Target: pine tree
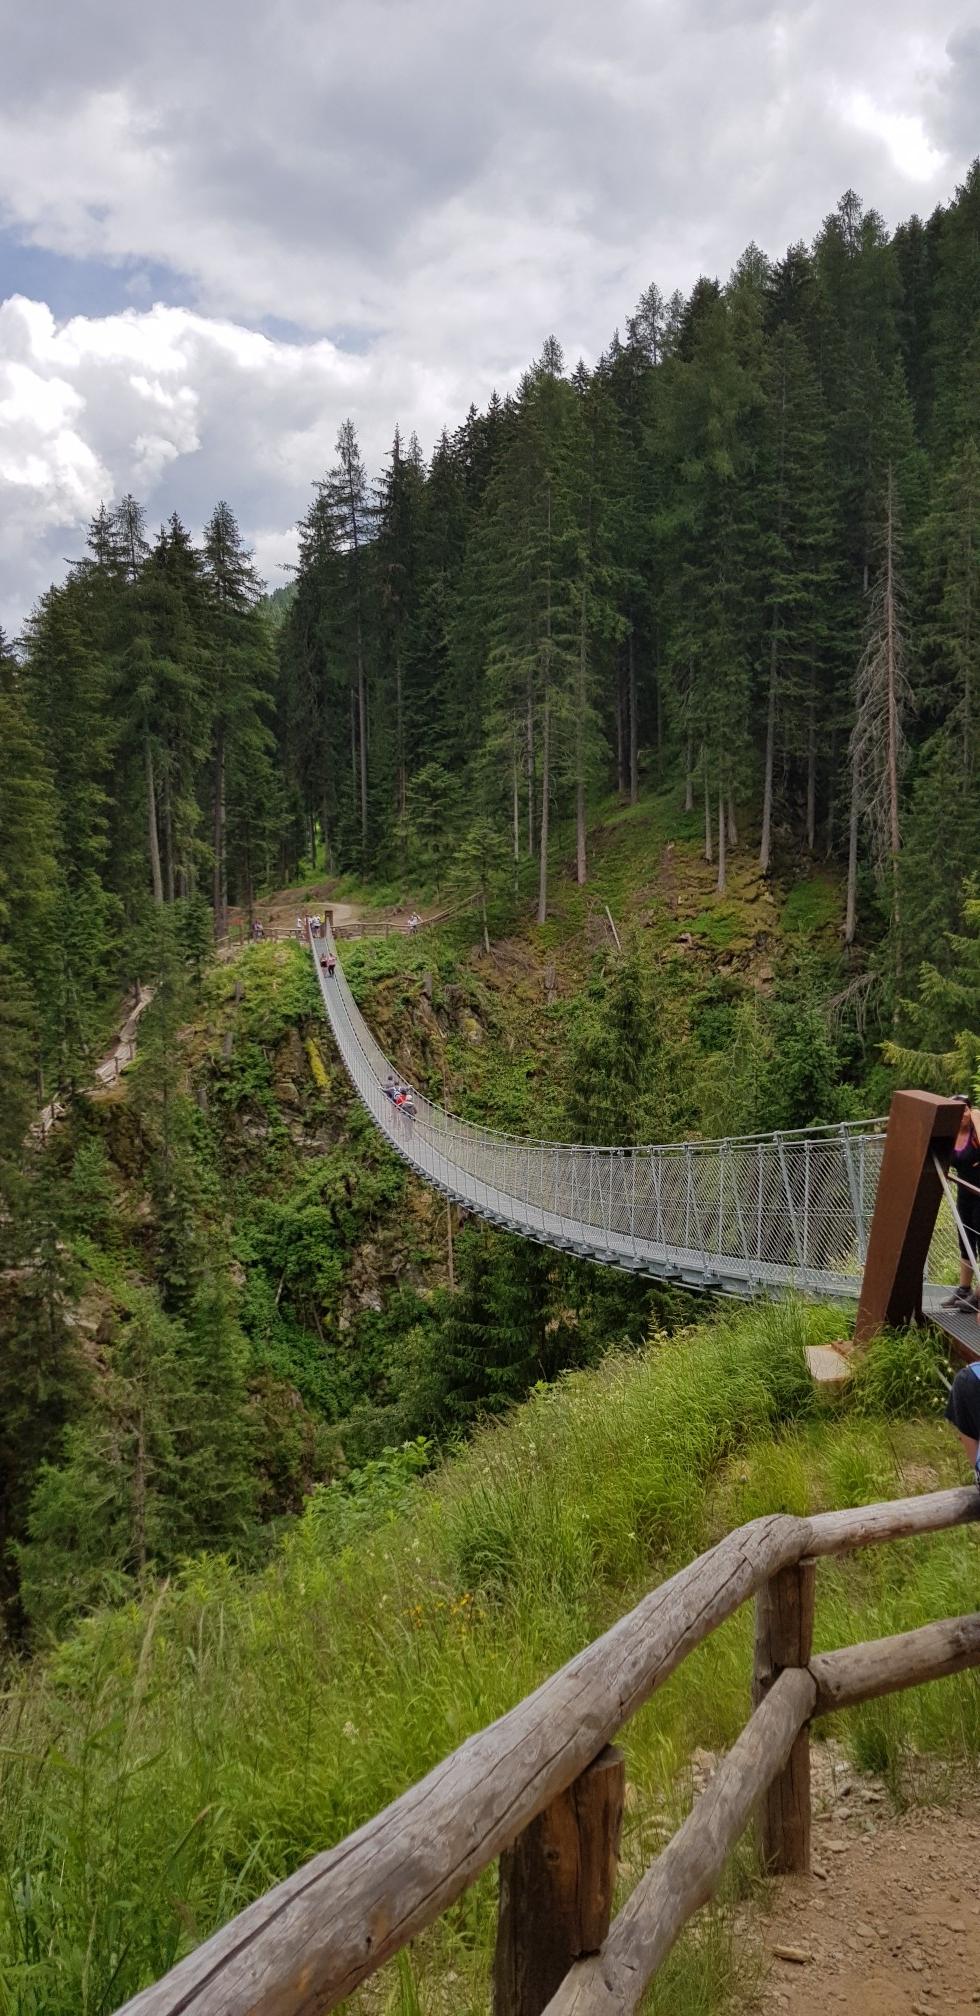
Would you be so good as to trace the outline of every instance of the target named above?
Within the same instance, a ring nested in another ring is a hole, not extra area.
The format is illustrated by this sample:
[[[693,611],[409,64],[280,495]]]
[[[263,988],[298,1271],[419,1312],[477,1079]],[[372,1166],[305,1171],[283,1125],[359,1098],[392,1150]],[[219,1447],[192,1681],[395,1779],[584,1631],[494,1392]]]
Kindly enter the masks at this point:
[[[58,1032],[53,1023],[49,998],[57,968],[53,947],[60,889],[56,851],[57,805],[52,776],[45,764],[40,741],[30,715],[22,670],[0,629],[0,746],[3,772],[0,784],[0,1074],[5,1090],[0,1121],[0,1195],[4,1195],[19,1166],[21,1145],[47,1060],[56,1052]]]
[[[801,758],[806,768],[805,839],[811,853],[815,847],[818,725],[827,691],[824,680],[830,648],[828,609],[833,581],[833,517],[823,421],[816,380],[800,335],[786,323],[772,336],[764,366],[766,483],[763,546],[769,635],[762,810],[759,864],[765,874],[771,867],[777,733],[781,731],[786,751]]]
[[[260,591],[251,553],[244,545],[233,513],[225,502],[218,503],[205,529],[203,556],[204,574],[212,605],[208,625],[213,757],[212,806],[212,902],[216,938],[227,932],[229,848],[227,826],[229,778],[232,767],[247,781],[263,764],[270,737],[266,717],[271,708],[274,660],[270,635],[257,605]]]
[[[643,972],[635,950],[619,957],[612,971],[599,1016],[587,1026],[572,1058],[569,1120],[574,1140],[591,1145],[630,1145],[641,1139],[649,1086],[651,1018]]]
[[[978,768],[978,710],[980,671],[980,446],[973,435],[965,440],[939,480],[924,534],[926,565],[930,578],[931,617],[922,642],[928,659],[921,698],[929,698],[955,749],[955,764],[965,792],[970,793]]]
[[[884,1061],[909,1081],[946,1093],[953,1086],[977,1097],[980,1078],[980,883],[975,875],[967,880],[961,893],[962,907],[958,929],[947,932],[942,958],[924,961],[918,969],[916,999],[901,1003],[902,1040],[890,1039],[883,1044]]]
[[[890,467],[886,478],[879,568],[869,599],[864,648],[858,668],[855,689],[855,719],[851,742],[853,785],[845,941],[852,943],[856,926],[857,820],[862,815],[868,828],[873,860],[879,878],[888,882],[892,927],[898,924],[898,867],[901,838],[900,783],[905,751],[905,721],[913,700],[907,669],[908,652],[901,570],[901,518],[894,472]]]
[[[414,436],[406,454],[396,427],[388,470],[376,493],[376,532],[373,550],[375,591],[378,598],[380,659],[379,682],[382,721],[386,714],[394,724],[394,800],[388,820],[404,828],[407,813],[409,764],[421,754],[425,744],[425,722],[415,712],[417,678],[414,662],[418,647],[421,521],[425,473],[418,442]]]
[[[367,862],[369,827],[368,637],[367,633],[369,544],[374,529],[375,511],[353,424],[348,418],[339,429],[336,446],[338,460],[321,488],[332,524],[337,550],[344,555],[345,616],[344,629],[351,668],[351,755],[356,777],[362,865]]]
[[[730,310],[716,289],[707,289],[692,303],[672,374],[668,436],[679,467],[672,517],[675,544],[676,610],[670,653],[685,731],[700,741],[704,789],[706,858],[713,858],[712,833],[718,837],[717,878],[719,892],[724,890],[732,805],[745,776],[752,639],[750,627],[751,586],[759,563],[748,448],[749,431],[761,398],[753,364],[739,360]]]

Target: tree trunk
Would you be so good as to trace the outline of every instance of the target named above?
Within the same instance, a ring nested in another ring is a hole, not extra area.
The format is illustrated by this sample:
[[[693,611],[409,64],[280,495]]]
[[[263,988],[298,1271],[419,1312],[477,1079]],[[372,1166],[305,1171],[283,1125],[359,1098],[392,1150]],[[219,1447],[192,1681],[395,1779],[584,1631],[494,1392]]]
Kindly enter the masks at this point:
[[[225,734],[224,723],[219,721],[216,731],[213,821],[213,896],[214,930],[216,939],[223,939],[227,934],[227,881],[225,851]]]
[[[529,673],[527,689],[526,783],[527,787],[527,812],[528,856],[533,860],[535,853],[535,761],[534,734],[534,700],[532,679]]]
[[[485,953],[489,956],[491,949],[489,935],[485,885],[481,885],[480,896],[480,910],[482,929],[482,934]]]
[[[828,784],[825,829],[825,858],[829,859],[833,853],[836,818],[837,770],[837,729],[836,725],[831,729],[828,769]]]
[[[725,893],[727,860],[726,851],[726,817],[725,794],[719,783],[718,800],[718,857],[717,890],[719,894]]]
[[[693,812],[694,804],[693,762],[692,737],[688,731],[685,753],[685,783],[684,812],[689,813]]]
[[[759,859],[761,874],[768,875],[771,862],[775,730],[777,685],[778,639],[776,617],[774,612],[770,643],[770,653],[766,737],[764,764],[764,787]]]
[[[520,816],[519,793],[519,772],[516,732],[512,740],[512,824],[514,875],[514,888],[516,896],[518,889],[519,862],[520,856]]]
[[[366,688],[361,635],[360,615],[358,611],[357,625],[358,728],[359,732],[361,823],[362,846],[366,854],[368,835],[368,801]]]
[[[145,738],[145,757],[148,839],[153,898],[155,904],[162,905],[164,899],[157,820],[153,757],[148,733]]]
[[[357,753],[357,737],[354,686],[349,688],[350,716],[350,735],[352,788],[353,804],[356,812],[358,808],[358,776]]]
[[[629,804],[636,804],[638,800],[638,732],[634,634],[631,628],[628,641],[628,687],[629,709]]]
[[[137,1411],[133,1485],[133,1553],[139,1584],[144,1584],[147,1560],[146,1529],[146,1458],[144,1409],[141,1403]]]
[[[898,861],[900,844],[898,762],[899,724],[898,718],[896,610],[894,572],[894,488],[893,473],[889,468],[887,495],[886,556],[887,769],[889,809],[889,842],[891,863],[893,923],[898,924]]]
[[[585,885],[587,878],[585,759],[586,662],[587,640],[587,599],[584,581],[581,600],[578,672],[576,700],[575,752],[576,774],[576,876],[579,887]]]
[[[812,675],[808,714],[806,811],[806,846],[811,856],[815,851],[817,751],[816,713],[816,696],[814,688],[814,675]]]
[[[710,865],[713,861],[713,850],[711,812],[706,751],[702,748],[703,787],[704,795],[704,858]]]
[[[621,800],[625,798],[627,789],[626,738],[624,727],[625,704],[623,684],[623,673],[622,654],[617,651],[615,706],[616,731],[617,792]]]
[[[845,944],[849,946],[853,943],[856,929],[856,899],[859,817],[859,766],[856,752],[852,757],[851,793],[849,815],[848,867],[844,937]]]
[[[163,775],[163,822],[164,844],[164,877],[166,897],[167,902],[171,904],[175,901],[175,873],[172,810],[169,764],[165,764]]]
[[[547,915],[550,776],[550,695],[546,685],[544,697],[542,729],[542,783],[540,835],[539,890],[537,914],[537,921],[540,926],[545,923]]]
[[[324,846],[325,864],[325,872],[329,875],[333,873],[333,861],[331,837],[326,790],[324,790],[321,802],[321,828]]]
[[[542,760],[542,793],[540,835],[539,891],[537,917],[538,925],[544,925],[547,916],[549,823],[550,809],[550,772],[552,611],[551,605],[551,491],[549,486],[547,493],[547,514],[546,518],[547,552],[543,685]]]
[[[399,821],[404,821],[406,809],[406,771],[404,749],[403,692],[400,648],[396,653],[396,736],[397,782],[397,810]]]
[[[727,795],[727,810],[728,844],[730,849],[735,849],[738,845],[738,830],[734,796],[733,792],[730,788]]]

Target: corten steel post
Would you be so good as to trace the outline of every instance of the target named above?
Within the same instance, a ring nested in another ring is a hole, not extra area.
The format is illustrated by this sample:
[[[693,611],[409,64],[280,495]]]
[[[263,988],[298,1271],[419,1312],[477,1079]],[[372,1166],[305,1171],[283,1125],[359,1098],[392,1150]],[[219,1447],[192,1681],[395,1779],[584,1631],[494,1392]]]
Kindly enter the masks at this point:
[[[902,1324],[921,1319],[924,1271],[943,1191],[933,1161],[934,1154],[947,1167],[963,1109],[963,1102],[918,1091],[900,1091],[893,1095],[854,1335],[855,1344],[866,1343],[887,1324]]]

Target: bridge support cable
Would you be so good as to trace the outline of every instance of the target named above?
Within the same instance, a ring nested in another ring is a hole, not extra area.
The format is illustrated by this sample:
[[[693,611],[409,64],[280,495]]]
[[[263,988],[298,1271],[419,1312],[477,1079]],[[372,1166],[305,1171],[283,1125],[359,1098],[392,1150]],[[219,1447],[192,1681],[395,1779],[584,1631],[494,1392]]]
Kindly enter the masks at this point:
[[[719,1141],[609,1148],[508,1136],[455,1116],[414,1090],[411,1108],[395,1106],[386,1089],[400,1075],[370,1034],[338,959],[332,974],[322,961],[337,951],[329,932],[310,944],[324,1009],[350,1080],[376,1125],[404,1161],[445,1195],[494,1224],[573,1254],[679,1285],[743,1297],[796,1291],[825,1300],[858,1299],[885,1142],[881,1121]]]

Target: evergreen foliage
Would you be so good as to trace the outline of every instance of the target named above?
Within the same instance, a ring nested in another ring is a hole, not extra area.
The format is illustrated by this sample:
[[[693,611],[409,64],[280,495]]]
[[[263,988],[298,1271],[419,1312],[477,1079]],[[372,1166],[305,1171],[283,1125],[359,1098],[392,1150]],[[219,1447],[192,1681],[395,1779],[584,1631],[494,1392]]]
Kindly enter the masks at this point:
[[[350,1244],[404,1193],[404,1173],[346,1117],[299,1167],[274,1092],[269,1049],[311,1013],[307,982],[286,973],[225,1032],[234,1049],[189,1077],[185,1040],[212,947],[276,883],[344,872],[478,903],[486,955],[493,926],[524,911],[554,945],[557,877],[588,887],[596,875],[594,807],[655,780],[696,820],[721,894],[741,872],[848,875],[845,945],[770,974],[757,997],[720,976],[708,998],[628,941],[569,1014],[571,1071],[548,1116],[582,1142],[617,1144],[841,1118],[883,1033],[887,1067],[965,1086],[978,1072],[977,705],[980,673],[980,162],[945,208],[892,232],[848,190],[815,238],[774,262],[750,245],[725,282],[703,275],[686,299],[651,285],[598,360],[572,363],[551,336],[514,391],[444,429],[429,459],[398,430],[373,482],[348,418],[300,525],[295,579],[266,600],[230,504],[217,502],[197,542],[176,514],[155,531],[132,495],[99,508],[84,553],[40,600],[15,647],[0,639],[0,1589],[13,1628],[58,1629],[75,1609],[133,1590],[198,1547],[249,1550],[257,1517],[292,1509],[335,1458],[335,1427],[374,1451],[401,1433],[455,1435],[617,1335],[636,1336],[649,1291],[602,1283],[565,1260],[466,1231],[455,1298],[404,1288],[341,1335],[339,1303]],[[154,989],[125,1098],[130,1191],[125,1200],[105,1141],[78,1124],[66,1149],[41,1156],[28,1129],[44,1100],[85,1086],[117,1005],[138,978]],[[82,1347],[71,1323],[81,1264],[110,1287],[116,1323]],[[222,1161],[221,1126],[249,1127],[260,1178]],[[513,1107],[530,1122],[529,1069]]]

